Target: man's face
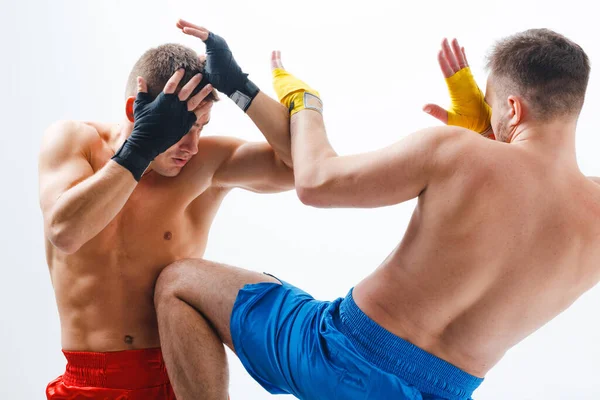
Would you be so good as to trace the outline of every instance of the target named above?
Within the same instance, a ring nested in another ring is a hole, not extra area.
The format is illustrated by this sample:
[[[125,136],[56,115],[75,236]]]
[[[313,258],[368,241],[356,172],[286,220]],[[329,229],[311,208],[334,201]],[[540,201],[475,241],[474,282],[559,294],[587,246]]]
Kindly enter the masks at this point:
[[[151,164],[151,169],[163,176],[174,177],[178,175],[182,169],[198,151],[198,147],[200,135],[203,128],[210,120],[210,108],[207,113],[200,116],[187,134],[178,142],[156,157]]]

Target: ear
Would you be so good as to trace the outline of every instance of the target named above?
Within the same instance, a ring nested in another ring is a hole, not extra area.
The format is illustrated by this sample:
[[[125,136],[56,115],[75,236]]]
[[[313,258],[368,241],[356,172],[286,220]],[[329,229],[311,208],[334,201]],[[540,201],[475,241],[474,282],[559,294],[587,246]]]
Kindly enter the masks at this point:
[[[126,99],[126,104],[125,109],[126,115],[129,121],[133,123],[134,121],[134,117],[133,106],[136,98],[131,96]]]
[[[521,98],[517,96],[510,95],[507,100],[509,108],[508,112],[509,122],[509,126],[514,127],[518,125],[522,122],[524,114],[524,107],[523,102]]]

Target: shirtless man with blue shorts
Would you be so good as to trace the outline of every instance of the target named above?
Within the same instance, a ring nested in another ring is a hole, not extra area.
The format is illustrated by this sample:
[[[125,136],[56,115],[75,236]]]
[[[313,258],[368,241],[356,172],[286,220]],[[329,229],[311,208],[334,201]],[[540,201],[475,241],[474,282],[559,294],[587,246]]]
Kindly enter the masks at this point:
[[[234,351],[253,378],[272,394],[288,393],[302,399],[469,399],[490,369],[515,345],[563,311],[600,280],[600,186],[577,169],[574,139],[578,117],[584,101],[590,68],[588,58],[579,45],[548,29],[522,31],[497,43],[491,54],[485,100],[472,77],[464,54],[457,42],[444,43],[439,59],[452,95],[453,107],[445,114],[429,106],[429,111],[453,125],[423,129],[388,147],[364,154],[338,156],[327,140],[318,93],[282,69],[279,53],[273,53],[274,84],[281,102],[290,109],[292,149],[296,190],[301,202],[316,207],[384,207],[419,198],[413,217],[400,243],[373,273],[350,290],[346,297],[331,301],[317,301],[304,291],[271,276],[197,259],[177,261],[161,272],[155,292],[161,342],[170,377],[178,399],[227,399],[228,371],[223,343]],[[496,140],[491,140],[473,131],[486,132],[491,126]],[[358,93],[364,79],[356,79]]]

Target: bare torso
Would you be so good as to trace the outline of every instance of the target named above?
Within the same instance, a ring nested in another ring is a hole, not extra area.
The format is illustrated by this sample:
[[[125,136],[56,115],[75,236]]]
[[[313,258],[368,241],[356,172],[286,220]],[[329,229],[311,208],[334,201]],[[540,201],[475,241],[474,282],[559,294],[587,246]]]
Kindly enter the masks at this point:
[[[143,177],[123,208],[107,227],[73,254],[62,253],[46,239],[46,252],[60,316],[63,348],[67,350],[110,351],[155,347],[159,347],[158,329],[153,301],[153,292],[156,279],[163,268],[177,259],[203,256],[210,226],[227,190],[210,184],[215,171],[214,164],[206,159],[210,149],[200,149],[198,155],[191,160],[177,177],[169,178],[150,172]],[[95,172],[109,161],[115,148],[114,125],[88,124],[88,129],[96,129],[100,138],[92,154],[91,164]],[[198,146],[206,146],[206,141]]]
[[[524,147],[489,141],[477,141],[476,147],[449,175],[430,183],[422,194],[402,242],[376,271],[355,287],[354,296],[359,307],[386,329],[474,375],[483,376],[499,361],[507,350],[563,311],[582,294],[596,284],[600,278],[600,186],[584,177],[576,168],[566,169],[559,163],[547,163]]]

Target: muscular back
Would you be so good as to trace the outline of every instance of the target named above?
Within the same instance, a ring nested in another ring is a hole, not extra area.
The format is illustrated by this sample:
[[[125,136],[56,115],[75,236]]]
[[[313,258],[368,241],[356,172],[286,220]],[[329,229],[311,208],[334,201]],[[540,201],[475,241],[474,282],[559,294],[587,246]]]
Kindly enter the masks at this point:
[[[560,160],[552,160],[521,144],[508,144],[474,138],[466,141],[452,167],[436,175],[421,195],[404,238],[380,268],[356,287],[354,295],[359,306],[375,320],[389,330],[474,375],[483,376],[510,348],[564,310],[600,279],[600,187],[586,178],[573,166]]]

